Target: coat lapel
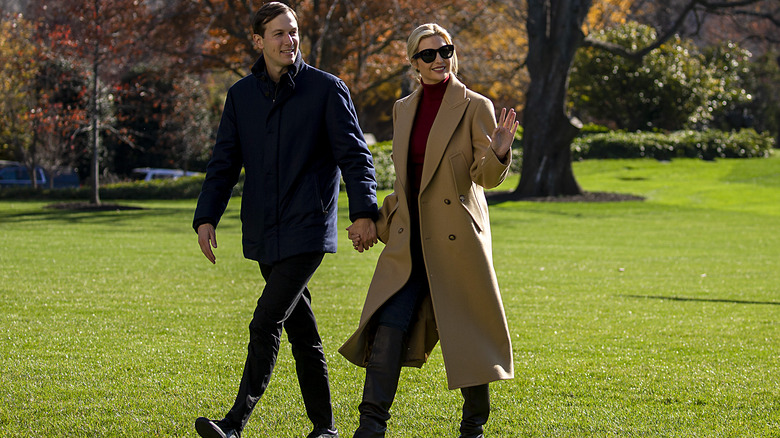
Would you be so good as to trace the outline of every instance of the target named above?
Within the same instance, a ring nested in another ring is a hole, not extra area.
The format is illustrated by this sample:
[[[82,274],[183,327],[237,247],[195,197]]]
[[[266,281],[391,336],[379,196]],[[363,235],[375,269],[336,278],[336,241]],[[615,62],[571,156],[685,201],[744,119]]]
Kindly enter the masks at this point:
[[[468,105],[469,100],[466,96],[466,87],[451,74],[450,83],[445,92],[443,100],[432,127],[427,141],[420,192],[422,193],[432,178],[441,161],[452,136],[457,128]],[[407,154],[409,133],[406,134]],[[412,118],[409,123],[411,131]],[[413,112],[416,113],[416,105]]]
[[[393,140],[393,159],[397,177],[404,187],[408,194],[408,160],[411,132],[416,114],[417,109],[421,95],[421,90],[417,89],[411,94],[400,102],[396,112],[396,121],[395,119],[396,131]]]

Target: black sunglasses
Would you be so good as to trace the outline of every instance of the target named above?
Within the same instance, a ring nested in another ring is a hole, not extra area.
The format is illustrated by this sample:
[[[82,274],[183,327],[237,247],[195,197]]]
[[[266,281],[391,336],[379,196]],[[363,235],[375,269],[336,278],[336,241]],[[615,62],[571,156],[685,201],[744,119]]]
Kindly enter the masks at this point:
[[[454,45],[445,45],[437,49],[426,49],[419,52],[412,56],[412,59],[420,59],[426,63],[432,63],[436,58],[437,53],[444,59],[448,59],[452,57],[454,53],[455,49]]]

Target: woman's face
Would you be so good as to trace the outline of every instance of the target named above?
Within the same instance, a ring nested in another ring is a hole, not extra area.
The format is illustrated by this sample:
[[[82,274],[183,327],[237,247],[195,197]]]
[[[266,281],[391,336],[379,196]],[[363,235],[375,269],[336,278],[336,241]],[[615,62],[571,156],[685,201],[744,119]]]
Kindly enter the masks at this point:
[[[437,53],[435,60],[431,63],[427,63],[418,58],[412,60],[412,64],[420,73],[422,82],[426,84],[436,84],[446,79],[451,72],[451,58],[444,59]],[[439,48],[448,44],[442,36],[438,35],[434,35],[425,38],[420,41],[417,52],[428,49],[438,50]]]

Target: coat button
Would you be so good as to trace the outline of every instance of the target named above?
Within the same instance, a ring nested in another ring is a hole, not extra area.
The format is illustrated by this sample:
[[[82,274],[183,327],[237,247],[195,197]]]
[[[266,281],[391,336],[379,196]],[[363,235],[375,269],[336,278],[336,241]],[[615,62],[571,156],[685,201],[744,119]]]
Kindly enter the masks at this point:
[[[451,203],[452,202],[448,199],[445,199],[444,202],[446,205],[450,205]]]
[[[398,232],[399,234],[403,232],[404,230],[401,226],[398,230]]]
[[[466,198],[465,195],[461,195],[460,194],[459,199],[461,202],[465,202]]]
[[[452,234],[448,236],[449,240],[453,241],[456,240],[456,236],[453,234]]]

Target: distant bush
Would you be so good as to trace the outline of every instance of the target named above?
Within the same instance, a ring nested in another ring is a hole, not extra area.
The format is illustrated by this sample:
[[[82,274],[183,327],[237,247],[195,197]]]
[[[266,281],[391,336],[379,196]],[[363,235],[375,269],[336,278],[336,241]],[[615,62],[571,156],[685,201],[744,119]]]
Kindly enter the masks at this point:
[[[588,123],[583,125],[583,126],[580,130],[580,135],[587,135],[601,133],[606,133],[612,131],[609,127],[593,123]]]
[[[179,178],[175,180],[171,179],[162,179],[149,181],[129,182],[125,182],[107,185],[101,188],[100,194],[101,198],[110,199],[123,199],[127,200],[140,199],[189,199],[198,198],[205,175],[200,176],[186,177]]]
[[[573,160],[613,158],[652,158],[660,160],[668,160],[674,158],[698,158],[708,160],[719,158],[736,158],[769,157],[775,141],[769,134],[759,134],[751,129],[744,129],[738,132],[730,132],[713,130],[703,131],[678,131],[670,133],[644,132],[627,133],[618,131],[588,135],[576,138],[572,145],[572,156]]]
[[[395,172],[391,155],[392,153],[392,141],[388,141],[384,142],[378,143],[369,147],[373,157],[378,186],[379,189],[392,189],[395,178]]]
[[[746,123],[760,113],[751,111],[754,97],[748,89],[749,78],[757,76],[750,71],[754,66],[750,52],[731,42],[703,50],[691,40],[675,35],[639,60],[632,59],[589,46],[577,51],[570,74],[569,89],[572,109],[584,120],[609,121],[617,127],[628,131],[661,129],[666,130],[713,128],[724,126],[736,128],[753,126]],[[638,47],[646,47],[659,39],[653,27],[630,21],[620,25],[592,32],[590,37],[619,46],[634,53]],[[736,118],[739,123],[727,125],[722,122],[725,117]]]

